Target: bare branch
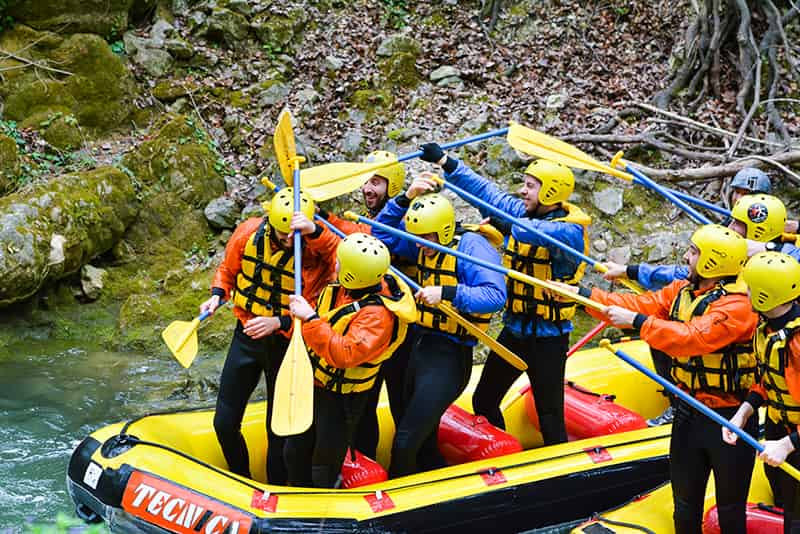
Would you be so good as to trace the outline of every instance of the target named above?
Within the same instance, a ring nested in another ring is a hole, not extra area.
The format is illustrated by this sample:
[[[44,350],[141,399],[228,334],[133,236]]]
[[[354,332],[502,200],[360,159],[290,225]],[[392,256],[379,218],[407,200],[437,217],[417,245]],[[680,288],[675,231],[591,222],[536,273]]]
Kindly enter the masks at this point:
[[[634,163],[633,164],[648,176],[669,181],[698,181],[713,180],[733,175],[744,167],[763,167],[766,162],[787,172],[786,166],[800,162],[800,149],[777,154],[771,157],[753,156],[748,156],[723,165],[690,169],[658,169]],[[785,174],[793,183],[800,185],[800,177],[790,171]]]

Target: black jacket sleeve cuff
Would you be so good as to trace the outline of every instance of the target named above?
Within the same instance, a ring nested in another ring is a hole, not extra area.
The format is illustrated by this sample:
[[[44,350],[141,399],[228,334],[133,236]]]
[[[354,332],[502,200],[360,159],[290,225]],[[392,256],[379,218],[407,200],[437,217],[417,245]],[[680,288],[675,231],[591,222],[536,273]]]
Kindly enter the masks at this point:
[[[754,411],[756,411],[764,404],[764,399],[759,394],[754,391],[750,391],[747,396],[745,400],[754,408]]]
[[[456,298],[457,290],[457,286],[442,286],[442,299],[448,301],[452,302]]]
[[[214,296],[218,296],[224,299],[226,295],[226,291],[222,288],[216,287],[212,287],[211,290],[211,295]]]
[[[312,233],[307,235],[306,237],[310,239],[315,239],[320,237],[324,230],[323,226],[315,223],[315,229]]]
[[[590,288],[584,287],[579,287],[578,294],[583,297],[586,298],[591,298],[592,291]]]
[[[288,331],[291,327],[292,323],[292,319],[291,316],[287,315],[281,315],[279,319],[280,321],[280,325],[279,329],[283,331]]]
[[[638,330],[640,330],[644,322],[647,320],[648,316],[644,314],[640,313],[637,313],[633,322],[633,327]]]
[[[791,442],[795,450],[795,451],[800,450],[800,436],[799,436],[797,431],[795,431],[791,433],[790,432],[789,437]]]
[[[628,265],[626,269],[626,275],[629,280],[638,280],[638,275],[639,265],[637,264],[631,264],[633,265]]]
[[[319,208],[318,215],[323,219],[327,221],[328,220],[329,220],[330,213],[326,210],[322,208]]]
[[[445,162],[442,166],[443,170],[447,173],[451,173],[455,171],[458,165],[458,160],[452,157],[448,156]]]
[[[404,208],[408,208],[409,207],[411,203],[411,199],[410,199],[405,195],[405,191],[394,198],[396,202],[400,207]]]

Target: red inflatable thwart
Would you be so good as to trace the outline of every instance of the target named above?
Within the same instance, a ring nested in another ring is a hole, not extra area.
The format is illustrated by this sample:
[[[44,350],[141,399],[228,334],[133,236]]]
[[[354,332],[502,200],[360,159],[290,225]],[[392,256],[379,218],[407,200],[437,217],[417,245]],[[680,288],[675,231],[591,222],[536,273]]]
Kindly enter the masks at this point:
[[[455,405],[451,405],[441,418],[438,433],[438,444],[439,450],[449,465],[453,465],[478,460],[497,457],[522,451],[522,446],[516,438],[491,424],[483,416],[476,416]]]
[[[582,388],[571,382],[565,382],[564,389],[565,398],[564,407],[564,414],[567,433],[571,440],[576,440],[647,428],[647,422],[641,415],[614,402],[614,396],[597,394]],[[535,405],[530,386],[526,386],[521,392],[525,397],[525,406],[528,417],[532,424],[539,429],[539,423]]]
[[[756,504],[748,502],[746,506],[746,529],[748,533],[767,534],[783,534],[783,509],[763,504]],[[703,520],[702,529],[703,534],[721,534],[721,529],[719,523],[717,506],[715,505],[707,511]]]
[[[352,458],[350,449],[348,449],[341,471],[342,481],[342,487],[346,489],[354,488],[382,482],[388,480],[388,473],[379,463],[364,455],[357,450],[355,452],[355,459]]]

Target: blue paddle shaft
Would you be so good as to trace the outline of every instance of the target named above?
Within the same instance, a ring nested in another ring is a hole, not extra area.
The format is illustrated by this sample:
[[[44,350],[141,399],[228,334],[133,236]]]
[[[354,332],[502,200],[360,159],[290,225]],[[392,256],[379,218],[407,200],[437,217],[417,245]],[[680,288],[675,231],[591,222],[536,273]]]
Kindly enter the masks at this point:
[[[503,135],[506,135],[508,131],[508,127],[503,128],[487,132],[466,138],[461,140],[455,141],[441,145],[441,149],[445,150],[455,148],[468,144],[486,139]],[[417,151],[412,153],[406,154],[398,157],[398,161],[401,162],[420,157],[424,153],[421,151]]]
[[[302,295],[302,237],[299,231],[294,231],[293,235],[294,245],[294,294],[298,296]],[[300,191],[300,173],[299,166],[295,163],[293,174],[293,183],[294,211],[297,212],[301,210]]]
[[[206,311],[200,314],[197,318],[200,323],[212,315],[212,312]],[[224,300],[221,300],[218,305],[217,308],[218,309],[225,305],[228,302]]]
[[[662,187],[631,165],[626,165],[626,171],[635,177],[635,182],[657,193],[666,198],[685,212],[697,222],[703,224],[711,224],[710,220],[690,206],[667,189]]]
[[[598,262],[590,257],[537,229],[527,222],[522,219],[513,216],[455,185],[446,181],[442,181],[443,186],[450,189],[458,195],[474,205],[482,207],[503,219],[528,231],[535,234],[542,239],[570,254],[593,266]]]
[[[390,267],[392,273],[402,279],[413,291],[418,291],[421,287],[414,281],[406,275],[394,267]],[[315,215],[315,219],[325,225],[330,230],[339,237],[343,239],[347,235],[345,234],[331,223],[318,215]]]
[[[732,423],[685,392],[659,375],[655,373],[627,354],[624,351],[611,349],[610,344],[606,347],[620,358],[656,382],[668,391],[700,412],[722,426],[726,427],[759,452],[764,451],[764,446],[746,432]]]
[[[357,216],[357,221],[378,228],[396,236],[436,250],[456,257],[502,274],[507,275],[510,270],[500,265],[489,262],[469,255],[443,245],[426,240],[414,235],[373,220],[361,216]]]
[[[663,188],[682,200],[713,211],[721,215],[728,217],[731,213],[730,211],[722,207],[704,200],[684,193],[673,189],[664,187]]]

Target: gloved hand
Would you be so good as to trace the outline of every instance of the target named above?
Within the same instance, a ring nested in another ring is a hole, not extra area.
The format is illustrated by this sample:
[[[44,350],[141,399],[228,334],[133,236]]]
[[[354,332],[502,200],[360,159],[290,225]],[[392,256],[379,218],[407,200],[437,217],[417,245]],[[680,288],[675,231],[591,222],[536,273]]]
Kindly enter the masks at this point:
[[[420,157],[423,161],[433,163],[437,163],[446,155],[440,146],[440,145],[434,142],[426,143],[420,146],[423,153]]]

